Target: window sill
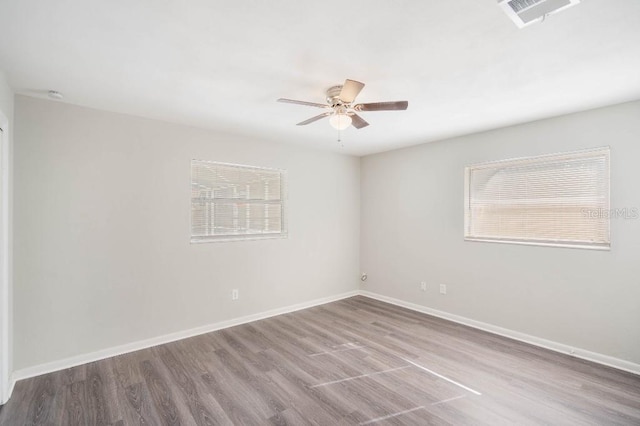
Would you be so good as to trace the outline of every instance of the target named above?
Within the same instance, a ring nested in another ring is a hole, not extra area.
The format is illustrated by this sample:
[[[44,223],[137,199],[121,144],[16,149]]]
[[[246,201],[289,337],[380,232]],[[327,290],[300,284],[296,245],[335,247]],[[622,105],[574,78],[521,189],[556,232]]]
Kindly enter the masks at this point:
[[[611,244],[594,244],[578,243],[564,242],[542,241],[533,241],[515,240],[497,239],[479,238],[465,237],[464,241],[478,242],[499,243],[521,245],[567,248],[582,249],[604,251],[611,251]]]
[[[242,235],[226,236],[204,237],[191,238],[189,243],[194,244],[213,243],[222,242],[247,241],[263,240],[268,239],[284,239],[288,238],[288,234],[269,234],[267,235]]]

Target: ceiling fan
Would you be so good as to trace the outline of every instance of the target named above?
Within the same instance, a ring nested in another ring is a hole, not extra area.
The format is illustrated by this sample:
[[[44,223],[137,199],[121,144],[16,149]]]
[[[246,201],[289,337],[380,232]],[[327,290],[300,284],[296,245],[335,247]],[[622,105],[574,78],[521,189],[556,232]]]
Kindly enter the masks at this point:
[[[356,112],[367,111],[400,110],[406,110],[408,106],[408,101],[399,101],[353,104],[354,100],[363,88],[365,84],[354,80],[347,79],[343,85],[338,85],[330,87],[326,92],[326,104],[316,103],[282,98],[278,99],[278,102],[290,103],[326,109],[323,113],[301,122],[296,125],[306,125],[326,117],[330,117],[330,124],[335,128],[341,130],[346,129],[349,125],[353,125],[357,130],[370,125]]]

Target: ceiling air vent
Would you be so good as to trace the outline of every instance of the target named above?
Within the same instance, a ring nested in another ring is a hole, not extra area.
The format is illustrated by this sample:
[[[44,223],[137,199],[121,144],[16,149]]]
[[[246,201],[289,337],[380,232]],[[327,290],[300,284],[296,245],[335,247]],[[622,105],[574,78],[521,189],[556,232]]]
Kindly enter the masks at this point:
[[[520,28],[521,28],[542,20],[547,16],[558,12],[574,5],[578,4],[582,0],[498,0],[498,4],[502,7],[505,12],[516,24]]]

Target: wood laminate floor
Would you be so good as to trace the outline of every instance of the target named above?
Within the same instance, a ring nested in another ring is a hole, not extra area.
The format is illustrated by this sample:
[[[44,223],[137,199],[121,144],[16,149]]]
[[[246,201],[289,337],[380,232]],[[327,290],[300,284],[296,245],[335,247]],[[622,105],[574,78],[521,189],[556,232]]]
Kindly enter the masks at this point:
[[[1,425],[266,425],[347,425],[356,424],[393,425],[448,425],[555,424],[640,425],[640,376],[587,362],[360,296],[287,314],[21,381],[9,402],[0,409]]]

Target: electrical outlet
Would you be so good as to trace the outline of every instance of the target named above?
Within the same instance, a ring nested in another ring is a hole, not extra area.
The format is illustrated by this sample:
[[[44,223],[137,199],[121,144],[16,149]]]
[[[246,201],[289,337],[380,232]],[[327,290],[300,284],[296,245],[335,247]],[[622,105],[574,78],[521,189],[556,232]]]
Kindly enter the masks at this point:
[[[234,300],[234,301],[239,299],[239,291],[238,289],[234,289],[232,290],[231,299]]]
[[[422,291],[426,291],[427,289],[427,283],[423,281],[423,282],[420,283],[420,288]]]
[[[447,292],[447,288],[446,284],[440,284],[440,294],[441,294],[445,295]]]

